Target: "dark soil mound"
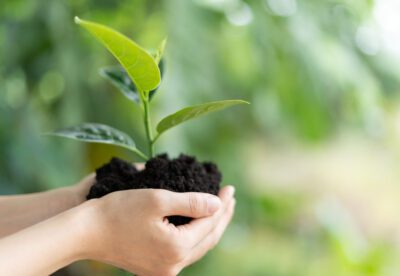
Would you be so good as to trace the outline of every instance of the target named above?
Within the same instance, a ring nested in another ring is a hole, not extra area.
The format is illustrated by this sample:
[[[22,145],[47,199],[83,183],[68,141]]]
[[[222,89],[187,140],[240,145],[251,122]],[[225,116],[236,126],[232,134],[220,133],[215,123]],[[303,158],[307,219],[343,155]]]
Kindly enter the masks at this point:
[[[131,189],[152,188],[164,189],[177,192],[204,192],[216,195],[219,191],[222,176],[217,167],[214,163],[208,162],[199,163],[196,158],[182,154],[176,159],[170,160],[167,154],[161,154],[147,161],[144,170],[139,171],[131,164],[118,158],[114,158],[108,163],[96,170],[96,183],[92,186],[86,199],[98,198],[115,191]],[[176,225],[180,225],[188,223],[191,219],[186,217],[178,216],[168,217],[170,222]]]

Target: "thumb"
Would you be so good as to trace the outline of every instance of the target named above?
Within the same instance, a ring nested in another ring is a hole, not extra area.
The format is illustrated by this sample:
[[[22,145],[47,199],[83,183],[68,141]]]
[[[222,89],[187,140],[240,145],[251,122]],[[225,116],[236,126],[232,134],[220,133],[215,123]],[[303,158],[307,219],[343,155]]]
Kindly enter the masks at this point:
[[[177,193],[171,192],[169,202],[164,210],[167,216],[177,215],[189,217],[194,218],[199,218],[208,216],[213,215],[216,211],[220,209],[222,205],[221,200],[216,196],[210,194],[204,193],[191,192],[183,193]]]

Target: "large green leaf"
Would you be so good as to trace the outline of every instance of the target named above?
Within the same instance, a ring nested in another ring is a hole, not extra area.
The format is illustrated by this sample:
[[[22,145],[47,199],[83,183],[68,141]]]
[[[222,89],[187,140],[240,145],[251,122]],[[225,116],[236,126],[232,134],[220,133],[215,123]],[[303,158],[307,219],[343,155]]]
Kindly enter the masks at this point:
[[[125,133],[109,126],[101,124],[95,123],[84,123],[84,124],[77,126],[61,129],[54,132],[48,134],[87,142],[109,144],[126,148],[136,153],[142,157],[146,159],[147,157],[137,149],[135,144],[131,137]]]
[[[111,67],[107,67],[100,69],[100,75],[109,80],[110,80],[113,85],[117,87],[122,94],[132,101],[137,102],[135,103],[140,103],[140,97],[137,89],[135,85],[130,78],[126,71],[120,66],[113,66]],[[161,74],[161,78],[163,77],[164,69],[164,60],[162,59],[158,65]],[[159,87],[158,87],[151,91],[150,91],[149,95],[150,101],[155,93]]]
[[[79,19],[78,17],[75,17],[75,22],[82,26],[92,34],[114,55],[124,68],[138,89],[140,93],[147,93],[155,88],[159,85],[161,78],[159,69],[153,57],[149,53],[134,42],[122,34],[106,26],[96,23]]]
[[[249,104],[248,102],[241,100],[225,100],[223,101],[219,101],[202,104],[188,107],[182,109],[166,117],[159,122],[157,126],[158,135],[171,128],[188,120],[196,118],[209,113],[221,110],[234,105],[243,104]]]

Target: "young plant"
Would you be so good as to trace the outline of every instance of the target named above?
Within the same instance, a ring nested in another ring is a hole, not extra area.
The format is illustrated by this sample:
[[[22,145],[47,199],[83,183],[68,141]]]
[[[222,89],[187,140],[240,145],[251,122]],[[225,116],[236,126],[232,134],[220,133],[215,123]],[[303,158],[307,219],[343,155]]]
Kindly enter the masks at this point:
[[[169,129],[191,119],[238,104],[248,104],[248,102],[241,100],[228,100],[212,102],[187,107],[165,117],[157,124],[155,136],[153,135],[150,112],[150,102],[157,90],[161,81],[163,66],[162,58],[166,44],[166,40],[162,41],[157,51],[152,55],[124,35],[106,26],[92,22],[86,21],[75,17],[75,22],[84,28],[94,36],[98,41],[102,43],[119,62],[121,66],[104,68],[100,71],[101,75],[110,80],[121,92],[125,96],[130,100],[140,105],[143,113],[143,121],[145,129],[148,147],[147,153],[137,148],[133,139],[128,135],[121,131],[106,125],[95,123],[85,123],[78,126],[61,129],[50,134],[88,142],[110,144],[123,147],[135,153],[143,159],[148,160],[154,156],[154,144],[163,133]]]

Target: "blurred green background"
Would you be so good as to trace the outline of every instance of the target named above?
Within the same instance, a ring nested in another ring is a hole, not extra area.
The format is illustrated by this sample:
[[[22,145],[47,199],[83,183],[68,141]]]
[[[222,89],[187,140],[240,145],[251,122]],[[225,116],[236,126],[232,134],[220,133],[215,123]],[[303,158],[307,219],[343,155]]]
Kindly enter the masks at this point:
[[[108,1],[104,0],[36,1],[0,0],[0,194],[26,193],[70,185],[114,156],[135,160],[135,156],[111,146],[93,145],[43,136],[43,132],[87,121],[110,124],[132,135],[141,147],[145,140],[138,109],[98,75],[98,68],[117,63],[95,40],[73,23],[74,16],[103,23],[123,32],[147,48],[155,48],[166,35],[169,39],[166,56],[166,73],[160,90],[153,103],[153,122],[183,106],[221,99],[242,98],[252,103],[193,121],[171,131],[161,138],[157,150],[175,156],[181,152],[196,155],[199,159],[217,162],[224,174],[224,182],[236,185],[238,201],[235,218],[220,244],[200,262],[183,271],[181,275],[398,275],[400,271],[400,108],[400,72],[398,67],[400,54],[400,3],[396,0],[247,0],[170,0],[166,1],[126,0]],[[79,262],[61,271],[58,275],[126,275],[121,270],[93,262]]]

